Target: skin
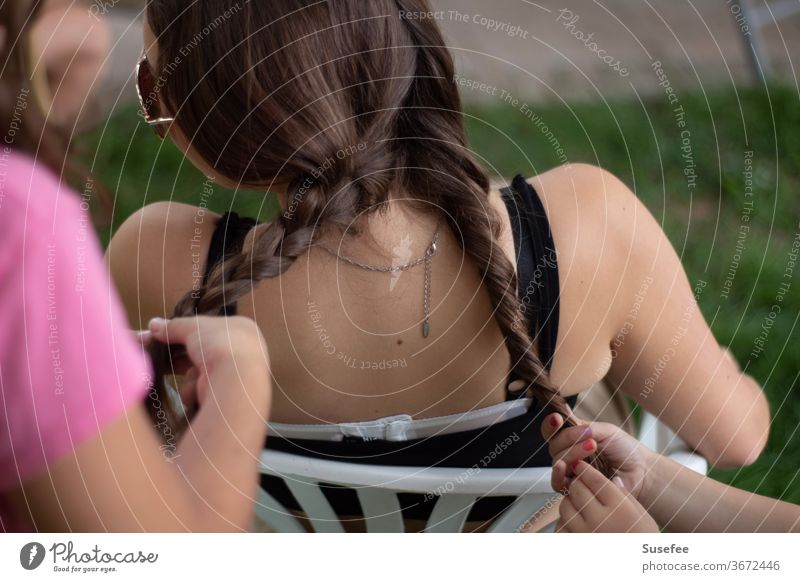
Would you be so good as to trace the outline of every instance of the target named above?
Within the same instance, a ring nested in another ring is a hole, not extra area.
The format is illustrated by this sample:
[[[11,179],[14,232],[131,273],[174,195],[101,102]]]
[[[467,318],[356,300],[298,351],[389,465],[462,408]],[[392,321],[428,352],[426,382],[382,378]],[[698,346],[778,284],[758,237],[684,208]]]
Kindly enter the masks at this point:
[[[241,531],[250,528],[257,485],[258,457],[263,445],[270,399],[269,372],[265,348],[258,328],[246,318],[220,319],[201,317],[152,322],[145,340],[185,344],[190,362],[186,371],[193,380],[188,388],[196,394],[200,407],[188,431],[179,441],[176,454],[169,461],[161,451],[161,443],[143,405],[132,406],[124,415],[108,424],[101,432],[6,496],[21,515],[28,515],[37,531]]]
[[[575,395],[603,379],[654,413],[717,466],[728,467],[753,463],[765,445],[769,424],[768,404],[756,381],[739,370],[734,360],[717,343],[699,311],[681,262],[655,219],[625,184],[605,170],[586,164],[567,164],[530,178],[545,206],[558,254],[561,302],[557,349],[550,378],[564,396]],[[479,274],[460,250],[457,234],[444,230],[433,265],[431,337],[423,339],[420,332],[423,270],[411,268],[392,284],[390,277],[344,266],[320,249],[302,255],[284,275],[259,282],[238,304],[238,313],[257,321],[270,347],[276,389],[272,419],[279,422],[318,423],[365,420],[404,412],[420,418],[454,413],[503,402],[510,360]],[[184,204],[158,203],[139,210],[120,227],[109,246],[107,260],[134,328],[155,316],[170,317],[177,302],[194,284],[197,255],[203,271],[216,216],[207,212],[197,225],[198,209]],[[402,201],[403,192],[394,193],[385,216],[372,215],[364,224],[367,236],[344,239],[342,252],[370,264],[392,264],[392,249],[409,240],[408,257],[421,257],[435,230],[436,218],[418,213]],[[487,205],[501,218],[499,248],[515,265],[515,251],[507,213],[498,191],[491,191]],[[178,147],[207,175],[225,183],[192,149],[189,140],[174,123],[169,132]],[[666,351],[675,348],[654,389],[643,397],[643,388]],[[361,362],[405,361],[407,365],[389,370],[361,369]],[[150,62],[157,62],[158,46],[149,28],[145,25],[145,44]],[[330,344],[322,342],[309,313],[310,302],[319,313]],[[632,327],[629,318],[644,280],[650,282]]]
[[[569,491],[560,508],[559,532],[658,532],[660,526],[677,532],[800,532],[800,506],[758,495],[725,485],[684,467],[668,458],[655,453],[616,426],[605,423],[591,423],[561,430],[564,421],[559,414],[552,414],[545,420],[542,431],[554,460],[552,485],[556,491]],[[590,453],[582,446],[590,442],[589,450],[601,450],[616,474],[613,483],[584,461]]]
[[[559,506],[559,522],[555,531],[562,533],[617,532],[640,533],[659,532],[657,524],[644,508],[622,488],[612,483],[598,471],[583,461],[575,463],[575,475],[568,489],[568,493]]]
[[[250,528],[259,471],[258,457],[263,445],[271,396],[269,362],[262,334],[251,320],[239,317],[225,320],[201,317],[144,323],[140,340],[174,343],[186,346],[188,360],[183,364],[187,379],[184,397],[200,406],[189,428],[177,444],[176,453],[168,458],[143,404],[135,404],[99,432],[13,490],[2,492],[2,501],[39,531],[240,531]],[[93,75],[87,62],[100,62],[90,48],[103,40],[92,19],[84,38],[85,27],[65,28],[66,24],[87,24],[87,10],[64,0],[49,0],[33,25],[34,42],[41,42],[48,68],[57,66],[67,55],[73,65],[60,71],[55,105],[62,122],[75,112],[69,106],[77,101],[60,101],[61,96],[74,97]]]
[[[105,61],[111,46],[110,32],[107,22],[89,11],[88,3],[71,0],[46,0],[33,29],[33,42],[37,55],[42,55],[37,65],[44,64],[53,103],[47,104],[48,122],[70,127],[77,123],[78,119],[92,116],[87,95],[99,87]]]

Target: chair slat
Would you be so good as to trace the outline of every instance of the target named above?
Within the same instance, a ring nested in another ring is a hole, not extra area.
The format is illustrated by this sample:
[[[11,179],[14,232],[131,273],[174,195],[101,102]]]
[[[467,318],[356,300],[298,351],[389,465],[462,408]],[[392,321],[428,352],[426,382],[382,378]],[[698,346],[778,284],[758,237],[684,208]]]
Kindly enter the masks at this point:
[[[476,501],[477,496],[460,494],[447,494],[440,497],[436,503],[429,519],[427,523],[425,531],[431,533],[453,533],[460,532],[463,528],[465,522],[470,510]]]
[[[315,531],[319,533],[343,533],[344,529],[339,519],[317,483],[304,481],[294,477],[285,478],[286,484],[307,516]]]
[[[306,531],[298,520],[278,501],[264,490],[260,487],[255,511],[256,515],[276,532],[289,533],[304,533]]]
[[[533,494],[523,495],[517,498],[507,510],[498,518],[494,522],[488,530],[489,533],[502,533],[517,532],[535,515],[555,497],[555,493],[551,494]]]
[[[357,493],[365,520],[368,533],[401,533],[405,531],[403,516],[399,501],[395,491],[361,487],[357,489]]]

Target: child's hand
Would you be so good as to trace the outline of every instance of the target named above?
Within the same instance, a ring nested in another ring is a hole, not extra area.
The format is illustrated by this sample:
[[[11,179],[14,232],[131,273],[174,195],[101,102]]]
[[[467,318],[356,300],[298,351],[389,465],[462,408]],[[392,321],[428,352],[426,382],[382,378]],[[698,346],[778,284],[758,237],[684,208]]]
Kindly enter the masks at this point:
[[[556,531],[573,533],[610,532],[659,532],[659,528],[654,520],[634,497],[607,479],[598,471],[584,461],[578,461],[575,467],[575,475],[559,508],[560,518]]]
[[[149,340],[185,346],[186,356],[174,364],[174,373],[183,376],[180,395],[185,406],[202,405],[213,387],[230,390],[232,385],[231,379],[236,379],[253,390],[269,390],[269,361],[267,349],[262,334],[254,321],[244,317],[219,317],[199,316],[167,320],[153,319],[149,324]],[[144,344],[146,334],[141,334],[141,340]]]
[[[560,414],[554,413],[545,417],[542,427],[543,437],[548,441],[550,454],[553,458],[553,472],[551,482],[554,491],[563,491],[569,484],[575,462],[586,458],[598,451],[602,453],[614,471],[620,485],[635,497],[639,497],[649,467],[653,462],[655,454],[633,437],[617,426],[606,423],[585,423],[574,427],[562,428],[564,421]]]

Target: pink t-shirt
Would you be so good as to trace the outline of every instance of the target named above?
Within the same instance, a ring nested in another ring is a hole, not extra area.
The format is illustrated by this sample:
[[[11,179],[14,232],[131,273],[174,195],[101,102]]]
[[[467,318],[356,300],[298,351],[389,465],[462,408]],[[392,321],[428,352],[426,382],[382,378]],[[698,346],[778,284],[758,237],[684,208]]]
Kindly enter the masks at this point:
[[[0,145],[0,531],[27,527],[9,514],[7,503],[3,502],[3,492],[17,488],[21,482],[44,471],[51,464],[100,431],[109,422],[120,417],[127,407],[143,401],[147,393],[149,368],[143,349],[135,342],[116,293],[112,289],[86,205],[77,194],[64,185],[40,163]]]

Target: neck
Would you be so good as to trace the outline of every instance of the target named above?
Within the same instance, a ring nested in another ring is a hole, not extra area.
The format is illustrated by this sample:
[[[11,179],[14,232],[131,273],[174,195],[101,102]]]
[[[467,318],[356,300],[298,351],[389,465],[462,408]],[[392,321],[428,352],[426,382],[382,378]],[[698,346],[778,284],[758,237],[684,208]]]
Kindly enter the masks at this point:
[[[376,262],[392,261],[402,257],[410,259],[422,256],[430,245],[440,218],[433,214],[424,213],[397,203],[386,203],[390,206],[383,212],[374,211],[363,215],[353,223],[353,227],[344,232],[335,228],[321,228],[317,241],[331,248],[336,249],[342,254]]]

